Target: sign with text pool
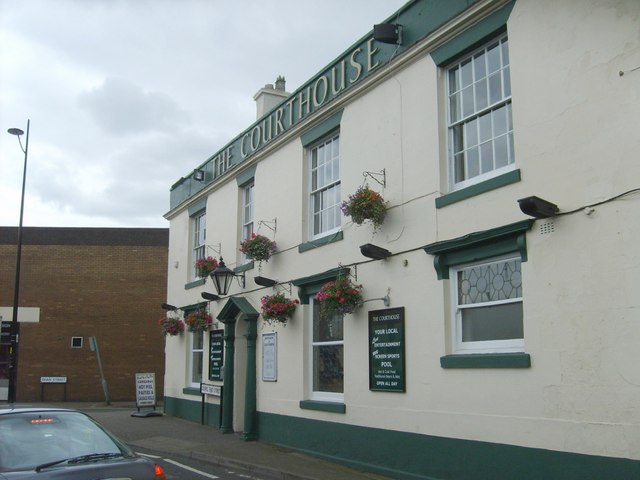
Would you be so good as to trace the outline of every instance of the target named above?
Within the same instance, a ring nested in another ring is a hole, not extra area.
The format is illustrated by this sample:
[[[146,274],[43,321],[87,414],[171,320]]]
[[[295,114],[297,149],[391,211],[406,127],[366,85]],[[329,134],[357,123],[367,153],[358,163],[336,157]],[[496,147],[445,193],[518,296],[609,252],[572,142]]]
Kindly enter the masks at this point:
[[[369,311],[369,388],[373,391],[405,392],[405,354],[404,307],[400,307],[373,311]]]

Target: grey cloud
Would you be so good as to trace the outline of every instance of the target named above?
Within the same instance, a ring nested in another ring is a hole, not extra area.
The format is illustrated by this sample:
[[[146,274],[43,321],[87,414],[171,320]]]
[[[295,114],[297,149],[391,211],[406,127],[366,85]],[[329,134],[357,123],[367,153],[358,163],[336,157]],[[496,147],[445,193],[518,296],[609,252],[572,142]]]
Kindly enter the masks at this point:
[[[167,95],[155,92],[146,92],[138,86],[121,78],[110,77],[106,79],[103,85],[90,91],[80,94],[78,103],[102,129],[109,133],[117,135],[138,134],[151,131],[170,131],[177,128],[183,128],[185,124],[189,122],[189,115],[184,111]]]

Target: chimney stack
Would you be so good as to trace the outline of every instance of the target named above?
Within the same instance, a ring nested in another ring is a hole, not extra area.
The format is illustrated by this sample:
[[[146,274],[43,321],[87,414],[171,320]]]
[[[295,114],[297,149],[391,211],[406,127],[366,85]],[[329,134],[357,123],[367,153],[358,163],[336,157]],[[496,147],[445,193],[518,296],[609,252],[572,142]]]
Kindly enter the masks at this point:
[[[278,76],[275,82],[275,88],[273,84],[266,84],[265,87],[260,89],[253,97],[256,102],[257,114],[257,119],[259,119],[289,96],[291,94],[285,91],[285,78],[282,76]]]

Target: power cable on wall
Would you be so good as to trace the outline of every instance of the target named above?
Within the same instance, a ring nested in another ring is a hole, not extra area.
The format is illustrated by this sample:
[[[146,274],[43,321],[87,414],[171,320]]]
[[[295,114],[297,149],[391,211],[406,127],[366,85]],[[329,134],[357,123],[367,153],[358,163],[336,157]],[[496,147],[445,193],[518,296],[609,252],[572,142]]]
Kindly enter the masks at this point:
[[[588,205],[583,206],[569,211],[563,212],[559,212],[555,215],[558,216],[567,215],[579,212],[604,204],[617,200],[625,196],[640,192],[640,188],[635,188],[622,193],[601,201]]]

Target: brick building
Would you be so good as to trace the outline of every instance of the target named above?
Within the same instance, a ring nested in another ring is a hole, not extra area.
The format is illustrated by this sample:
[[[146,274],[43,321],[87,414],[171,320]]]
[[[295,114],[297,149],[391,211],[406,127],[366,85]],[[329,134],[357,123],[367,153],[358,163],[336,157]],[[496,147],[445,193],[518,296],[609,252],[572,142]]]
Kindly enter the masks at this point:
[[[155,322],[165,313],[159,306],[166,299],[166,273],[168,242],[168,229],[154,228],[55,228],[25,227],[23,231],[23,241],[20,290],[20,342],[17,393],[17,401],[60,401],[65,398],[70,401],[96,401],[105,399],[95,352],[91,351],[89,337],[96,337],[111,401],[135,401],[135,373],[154,372],[156,376],[156,398],[161,399],[164,373],[164,340]],[[0,227],[0,315],[4,321],[11,320],[14,286],[17,232],[16,227]],[[67,384],[41,384],[42,376],[65,376]]]

